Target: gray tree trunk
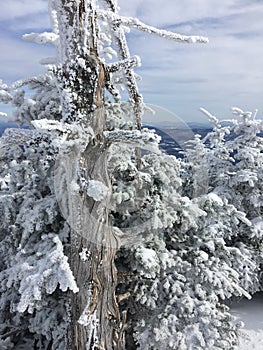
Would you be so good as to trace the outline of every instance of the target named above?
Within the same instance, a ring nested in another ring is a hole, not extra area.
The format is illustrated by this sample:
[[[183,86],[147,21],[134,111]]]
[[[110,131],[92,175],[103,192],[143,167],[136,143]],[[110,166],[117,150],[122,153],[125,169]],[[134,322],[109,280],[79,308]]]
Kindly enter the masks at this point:
[[[87,146],[84,152],[80,153],[74,146],[69,154],[63,154],[59,161],[56,177],[66,178],[63,197],[64,215],[66,215],[71,228],[70,243],[70,264],[79,289],[77,294],[71,295],[70,314],[70,328],[68,334],[68,350],[100,349],[111,350],[119,350],[124,349],[123,319],[121,320],[115,293],[117,282],[117,272],[114,261],[118,243],[109,220],[108,205],[109,196],[101,201],[96,201],[85,193],[73,195],[70,188],[72,180],[76,178],[76,169],[80,171],[86,180],[96,180],[108,187],[110,194],[111,184],[107,170],[108,158],[108,147],[103,136],[105,128],[105,117],[103,105],[103,91],[105,80],[105,69],[98,56],[96,48],[96,20],[92,15],[92,4],[89,0],[70,3],[65,0],[61,0],[59,8],[60,14],[60,31],[63,35],[65,42],[61,43],[62,71],[60,78],[62,86],[67,84],[74,74],[73,88],[77,97],[73,108],[68,106],[68,101],[62,99],[62,105],[68,122],[76,120],[76,112],[80,112],[85,118],[79,121],[83,125],[92,127],[95,137]],[[74,60],[80,56],[84,58],[87,66],[92,68],[93,78],[84,70],[74,65]],[[89,15],[88,42],[83,42],[84,25],[87,9],[91,10]],[[82,45],[89,47],[88,54],[83,56]],[[80,255],[83,251],[87,251],[87,259],[81,259]],[[79,322],[80,318],[85,320],[84,325]],[[84,82],[80,87],[78,81]]]

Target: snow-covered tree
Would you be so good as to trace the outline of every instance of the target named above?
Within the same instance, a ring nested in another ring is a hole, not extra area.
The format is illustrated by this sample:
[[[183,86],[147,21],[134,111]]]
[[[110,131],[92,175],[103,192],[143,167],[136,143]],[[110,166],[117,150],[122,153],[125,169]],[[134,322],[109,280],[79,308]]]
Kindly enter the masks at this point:
[[[137,56],[131,57],[125,35],[125,27],[133,28],[181,42],[207,42],[206,38],[194,36],[188,37],[147,26],[136,19],[121,17],[118,12],[117,1],[109,0],[49,0],[53,32],[25,34],[23,39],[41,44],[53,43],[57,51],[56,57],[43,60],[49,72],[45,75],[18,82],[11,87],[1,84],[0,100],[15,107],[14,116],[17,122],[27,124],[31,130],[7,131],[1,140],[1,186],[0,209],[4,216],[1,226],[1,302],[1,347],[11,349],[124,349],[125,345],[126,310],[120,310],[118,301],[124,299],[123,294],[117,291],[118,275],[115,263],[115,256],[120,247],[148,237],[152,230],[164,229],[172,226],[176,212],[162,201],[162,195],[159,191],[158,177],[149,170],[152,159],[141,155],[140,148],[151,150],[157,147],[158,139],[154,133],[141,129],[141,120],[143,112],[143,100],[138,91],[133,68],[141,63]],[[120,89],[124,85],[130,100],[121,102]],[[154,162],[167,168],[167,161],[156,156]],[[24,85],[36,91],[29,97],[25,92]],[[128,156],[123,162],[118,147]]]
[[[0,286],[1,294],[0,308],[1,322],[1,338],[3,343],[8,342],[7,349],[47,348],[50,344],[57,349],[65,349],[66,345],[67,313],[67,290],[78,291],[65,251],[67,251],[69,229],[60,213],[56,198],[52,179],[50,175],[55,159],[56,149],[52,145],[52,141],[50,135],[33,130],[9,129],[1,139],[1,194],[0,198],[1,224],[0,254],[1,258]]]
[[[250,286],[250,291],[254,292],[261,288],[259,282],[261,274],[263,228],[262,227],[262,200],[263,152],[263,140],[262,136],[263,124],[262,120],[256,118],[256,113],[245,112],[238,108],[233,108],[234,119],[220,121],[204,109],[201,110],[207,115],[213,126],[213,130],[202,140],[197,136],[191,143],[193,147],[186,152],[188,161],[186,164],[186,171],[191,171],[197,177],[191,176],[192,180],[187,184],[188,191],[188,195],[195,196],[199,190],[206,192],[212,192],[227,200],[231,204],[240,211],[244,212],[246,216],[251,222],[250,227],[243,225],[238,232],[232,243],[233,246],[244,246],[251,254],[258,269],[258,273],[252,278],[257,269],[251,275],[253,283],[249,282]],[[247,284],[249,270],[245,268],[242,283]],[[201,176],[197,176],[199,171]]]
[[[171,156],[161,154],[158,148],[159,138],[155,133],[141,127],[144,105],[138,90],[133,69],[140,64],[139,57],[130,55],[126,39],[126,27],[147,32],[181,42],[207,42],[205,37],[188,37],[147,26],[136,19],[119,16],[117,0],[83,1],[49,0],[53,32],[26,34],[23,39],[40,43],[54,43],[57,51],[56,57],[43,60],[49,72],[45,75],[18,82],[11,87],[1,84],[0,98],[2,102],[10,103],[15,107],[14,116],[18,123],[28,125],[30,130],[7,131],[1,140],[1,179],[0,210],[2,214],[0,251],[1,277],[0,292],[1,335],[0,346],[4,349],[163,349],[220,349],[235,348],[239,326],[235,324],[223,301],[233,295],[248,295],[246,291],[251,289],[257,269],[250,251],[238,238],[238,233],[249,229],[250,223],[242,213],[217,192],[206,194],[206,182],[199,181],[202,170],[201,156],[196,156],[197,163],[193,173],[194,191],[190,180],[186,192],[181,178],[180,161]],[[35,91],[29,98],[25,92],[24,85]],[[128,92],[128,101],[124,100],[120,92],[123,88]],[[222,165],[212,170],[218,174]],[[201,150],[208,152],[199,140]]]
[[[171,156],[151,154],[143,158],[140,177],[142,186],[146,179],[151,191],[138,216],[136,210],[127,212],[124,206],[138,208],[138,203],[128,203],[135,197],[129,194],[134,192],[134,184],[137,180],[136,173],[129,165],[121,169],[123,174],[115,189],[117,201],[123,209],[123,214],[118,210],[114,221],[123,225],[127,233],[135,226],[141,229],[147,227],[151,234],[148,238],[133,245],[122,249],[118,254],[117,266],[123,279],[120,283],[118,296],[124,309],[128,309],[127,334],[134,334],[128,338],[127,349],[157,349],[161,348],[172,349],[221,349],[234,348],[238,343],[239,325],[235,323],[226,306],[226,300],[232,296],[242,296],[250,297],[241,284],[240,277],[248,269],[247,290],[253,282],[252,274],[256,267],[253,263],[251,253],[244,247],[233,247],[232,242],[241,226],[250,224],[244,214],[215,194],[205,194],[192,200],[187,197],[182,197],[182,181],[179,177],[180,171],[180,162]]]

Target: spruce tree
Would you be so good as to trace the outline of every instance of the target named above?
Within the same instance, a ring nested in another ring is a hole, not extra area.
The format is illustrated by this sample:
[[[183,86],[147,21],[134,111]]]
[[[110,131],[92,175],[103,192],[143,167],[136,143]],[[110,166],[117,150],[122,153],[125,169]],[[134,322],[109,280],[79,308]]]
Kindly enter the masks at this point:
[[[6,131],[1,141],[1,211],[4,215],[1,231],[1,346],[10,349],[124,349],[127,313],[119,304],[124,295],[118,291],[119,274],[115,265],[116,253],[121,247],[149,236],[151,229],[171,226],[173,218],[157,208],[155,201],[155,178],[153,174],[141,171],[144,162],[140,149],[157,149],[158,138],[154,133],[141,129],[141,120],[144,107],[142,97],[138,91],[133,68],[141,63],[137,56],[131,57],[125,35],[126,26],[181,42],[207,42],[206,38],[184,36],[148,26],[135,19],[122,17],[118,14],[117,2],[109,0],[100,1],[86,0],[75,1],[51,0],[50,5],[53,32],[25,34],[23,39],[39,43],[53,43],[56,47],[56,58],[42,61],[47,66],[48,74],[18,82],[10,88],[1,84],[1,101],[15,106],[14,115],[19,123],[27,123],[31,130]],[[127,164],[122,163],[117,167],[118,147],[129,153],[130,160],[129,165],[133,171],[129,179],[133,193],[119,191],[120,182],[114,183],[115,179],[120,179]],[[123,85],[127,91],[130,99],[122,103],[119,89]],[[34,93],[28,99],[24,87],[34,89]],[[131,200],[126,210],[119,204]],[[115,61],[106,59],[115,56]]]
[[[244,215],[249,222],[242,225],[232,240],[233,247],[237,247],[249,255],[254,262],[254,268],[249,268],[245,263],[241,277],[243,286],[253,294],[262,288],[261,276],[262,274],[262,236],[263,232],[262,227],[262,180],[263,158],[262,154],[263,150],[263,140],[262,135],[263,125],[262,120],[256,117],[257,112],[245,112],[238,108],[233,108],[233,118],[228,120],[219,120],[205,109],[201,109],[207,116],[213,126],[213,130],[202,139],[197,135],[195,140],[191,141],[192,146],[186,153],[187,161],[185,164],[185,171],[189,171],[196,175],[199,172],[203,172],[203,177],[199,177],[196,181],[193,176],[186,178],[187,192],[190,197],[195,195],[200,189],[211,193],[215,193],[226,200]],[[189,178],[193,180],[189,182]]]

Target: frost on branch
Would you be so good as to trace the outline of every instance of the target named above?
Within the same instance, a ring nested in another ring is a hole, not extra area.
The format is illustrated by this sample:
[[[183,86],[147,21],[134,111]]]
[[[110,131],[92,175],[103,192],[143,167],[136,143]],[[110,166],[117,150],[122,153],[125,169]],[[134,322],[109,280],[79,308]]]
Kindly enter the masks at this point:
[[[105,137],[108,142],[117,144],[120,143],[124,143],[131,146],[136,147],[141,147],[142,149],[146,149],[156,153],[160,153],[159,147],[158,145],[160,141],[161,138],[155,132],[145,128],[141,131],[135,130],[131,131],[127,130],[121,130],[107,131],[103,133]]]
[[[59,36],[57,34],[50,32],[46,32],[42,33],[36,33],[24,34],[23,37],[24,40],[40,44],[57,44]]]
[[[62,350],[67,349],[66,332],[87,327],[87,339],[94,339],[86,347],[97,346],[97,335],[106,334],[100,345],[119,336],[120,344],[126,326],[124,314],[120,316],[115,295],[119,287],[128,295],[127,287],[131,289],[141,322],[134,318],[134,309],[129,315],[127,330],[137,341],[139,347],[165,348],[178,333],[177,349],[182,344],[189,345],[191,339],[202,346],[211,345],[202,325],[191,324],[190,320],[194,311],[205,322],[204,313],[210,314],[210,329],[220,333],[214,342],[218,348],[223,340],[221,327],[213,327],[214,318],[225,325],[227,338],[235,328],[228,320],[228,313],[218,308],[219,294],[227,297],[232,293],[245,294],[238,283],[239,275],[232,263],[232,255],[224,240],[227,234],[232,237],[232,232],[216,226],[212,219],[207,226],[203,219],[214,211],[219,221],[228,222],[218,211],[227,205],[213,197],[203,201],[193,201],[181,195],[180,162],[173,157],[161,154],[158,150],[158,138],[155,133],[141,129],[141,119],[144,109],[142,97],[139,93],[134,68],[141,64],[137,56],[131,56],[126,38],[127,26],[181,42],[207,42],[205,38],[183,36],[147,26],[134,19],[118,17],[117,1],[103,0],[104,12],[99,9],[95,1],[66,1],[52,0],[49,4],[54,33],[28,34],[24,39],[39,43],[56,43],[57,59],[43,63],[59,63],[48,67],[49,74],[18,82],[12,88],[2,87],[1,99],[15,107],[14,119],[21,124],[26,123],[35,130],[14,132],[6,131],[1,143],[1,178],[0,209],[5,218],[1,228],[0,261],[3,278],[0,286],[1,298],[0,316],[6,321],[1,326],[2,342],[18,349],[27,344],[27,348]],[[75,197],[81,198],[101,221],[94,220],[94,230],[90,223],[89,211],[83,211],[86,232],[84,237],[77,235],[73,228],[66,225],[67,215],[59,210],[58,193],[62,193],[66,209],[73,203],[76,224],[82,213],[74,201]],[[116,276],[114,240],[132,246],[119,254],[119,265],[134,275],[126,285],[119,283]],[[93,234],[96,240],[83,244],[83,239]],[[128,102],[121,102],[123,88],[128,94]],[[210,296],[209,285],[216,286],[218,291]],[[105,255],[110,259],[104,264],[99,260]],[[68,264],[67,255],[71,255],[72,272]],[[120,293],[117,298],[126,304],[126,299]],[[206,201],[214,207],[210,211],[205,206]],[[236,339],[225,341],[229,348]],[[106,199],[111,201],[108,207],[103,206]],[[226,257],[224,261],[220,261],[219,252]],[[153,320],[157,313],[162,320]],[[196,292],[192,280],[199,286]],[[98,222],[111,224],[97,226]],[[222,238],[217,242],[215,233]],[[29,97],[28,88],[34,90]],[[138,147],[144,151],[139,156]],[[210,274],[209,266],[215,268]],[[76,293],[69,295],[68,289]],[[210,239],[207,243],[206,230]],[[78,282],[77,287],[72,270]],[[148,329],[151,323],[155,329]],[[10,332],[13,338],[9,343]]]
[[[7,270],[6,273],[8,275],[6,283],[7,287],[11,288],[15,282],[16,284],[20,281],[18,291],[20,295],[20,299],[17,306],[17,310],[22,313],[28,310],[29,313],[33,313],[34,310],[39,308],[42,304],[46,294],[52,294],[59,287],[64,293],[68,289],[72,290],[74,293],[79,292],[69,267],[68,260],[64,255],[62,243],[56,235],[49,234],[49,235],[41,237],[41,241],[35,245],[36,255],[30,250],[23,249],[16,255],[17,263],[14,268]]]
[[[154,233],[151,240],[146,243],[137,245],[124,254],[126,263],[132,271],[132,283],[135,283],[134,298],[138,306],[135,320],[134,336],[139,344],[139,349],[151,348],[156,349],[164,347],[168,349],[208,349],[217,348],[222,350],[236,346],[238,341],[237,337],[239,325],[235,323],[223,301],[233,295],[250,297],[248,293],[242,288],[240,279],[246,269],[251,272],[257,268],[253,263],[251,254],[242,247],[233,249],[228,243],[231,236],[235,236],[241,225],[237,211],[216,195],[210,194],[191,201],[181,202],[181,206],[177,207],[177,219],[174,223],[173,227]],[[255,275],[249,275],[252,284]],[[185,220],[184,226],[180,223]]]
[[[113,22],[120,23],[124,26],[130,27],[147,33],[148,34],[154,34],[161,37],[179,42],[190,43],[209,43],[208,38],[200,36],[186,36],[165,30],[158,29],[143,23],[136,18],[119,16],[119,15],[113,12],[105,11],[99,11],[97,14],[103,18],[107,18]]]
[[[3,218],[1,225],[0,237],[1,277],[0,291],[1,295],[0,304],[0,317],[6,322],[0,325],[1,338],[6,342],[8,338],[8,334],[12,334],[12,348],[16,349],[24,343],[28,349],[34,342],[33,338],[39,339],[39,348],[46,347],[52,337],[55,349],[64,350],[65,346],[67,323],[66,316],[66,299],[62,292],[70,289],[76,293],[78,289],[68,263],[64,244],[67,240],[69,231],[64,219],[61,217],[53,190],[52,168],[58,150],[52,144],[51,135],[40,130],[30,130],[10,129],[5,132],[0,141],[0,176],[1,180],[0,203],[0,212]]]
[[[242,278],[242,283],[252,294],[260,289],[260,282],[262,254],[263,231],[254,227],[255,223],[262,221],[262,212],[263,200],[262,195],[263,189],[262,184],[263,170],[263,140],[262,136],[263,126],[263,121],[257,118],[257,109],[254,113],[241,110],[235,106],[232,110],[234,118],[225,120],[219,120],[204,109],[202,110],[208,117],[213,126],[213,130],[202,140],[197,137],[192,143],[193,147],[186,152],[189,163],[185,165],[188,166],[187,173],[194,171],[196,168],[207,169],[207,188],[221,197],[227,200],[239,210],[239,217],[243,224],[235,238],[231,240],[232,247],[237,247],[251,256],[251,258],[256,267],[255,269],[244,268],[244,274]],[[258,271],[258,277],[253,275]],[[192,184],[192,191],[195,183]]]
[[[61,119],[61,111],[59,91],[56,85],[56,82],[52,74],[48,74],[43,76],[34,77],[27,79],[18,81],[11,86],[0,91],[0,102],[11,104],[14,108],[12,116],[8,116],[9,120],[16,122],[20,125],[26,124],[30,126],[31,120],[44,119],[44,118],[57,120]],[[35,90],[35,92],[29,97],[26,96],[25,91],[26,89]],[[24,90],[23,87],[27,87]]]

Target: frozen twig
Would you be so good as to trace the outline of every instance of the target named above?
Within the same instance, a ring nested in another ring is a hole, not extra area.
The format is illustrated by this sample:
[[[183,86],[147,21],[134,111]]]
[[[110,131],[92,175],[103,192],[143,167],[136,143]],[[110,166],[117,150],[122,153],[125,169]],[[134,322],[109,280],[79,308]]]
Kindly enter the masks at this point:
[[[121,70],[127,70],[140,66],[140,60],[139,56],[135,56],[128,59],[122,60],[115,63],[109,64],[107,67],[109,72],[112,73]]]
[[[98,11],[98,16],[104,19],[106,18],[114,22],[120,23],[124,26],[127,26],[145,32],[149,34],[154,34],[161,37],[179,42],[190,43],[208,43],[209,41],[207,37],[199,36],[187,36],[176,33],[169,31],[160,29],[147,25],[140,21],[136,18],[120,16],[120,15],[107,11]]]

